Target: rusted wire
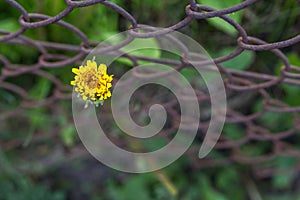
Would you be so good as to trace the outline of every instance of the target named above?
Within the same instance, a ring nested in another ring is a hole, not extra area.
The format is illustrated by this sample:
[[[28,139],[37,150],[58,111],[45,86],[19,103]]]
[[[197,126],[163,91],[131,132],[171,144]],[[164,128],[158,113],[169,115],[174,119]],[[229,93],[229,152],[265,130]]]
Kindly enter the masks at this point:
[[[272,160],[279,155],[286,155],[300,158],[300,151],[290,144],[288,139],[300,132],[299,117],[300,107],[292,107],[269,94],[270,89],[281,84],[300,86],[300,68],[296,66],[291,66],[286,56],[280,49],[293,46],[300,42],[300,34],[286,40],[270,43],[248,35],[246,30],[239,24],[226,15],[242,10],[260,2],[256,0],[246,0],[241,3],[226,9],[216,10],[205,5],[197,4],[195,0],[190,0],[188,5],[181,5],[187,15],[180,21],[164,29],[160,29],[142,24],[123,8],[115,3],[105,0],[91,0],[81,1],[65,0],[66,6],[61,12],[54,16],[50,16],[38,13],[29,13],[19,2],[12,0],[6,0],[7,4],[20,12],[19,22],[20,28],[14,32],[8,32],[0,29],[0,44],[14,44],[30,46],[38,50],[39,55],[35,64],[29,65],[12,63],[5,55],[0,55],[0,63],[2,70],[0,77],[0,88],[17,95],[21,98],[21,104],[16,108],[1,112],[0,119],[4,120],[15,115],[23,110],[40,106],[46,106],[50,107],[59,100],[71,98],[71,87],[65,84],[58,78],[47,71],[52,68],[62,68],[67,65],[80,63],[85,56],[93,51],[93,48],[99,44],[98,42],[91,42],[85,34],[73,24],[68,23],[62,20],[76,8],[101,5],[113,10],[130,23],[128,28],[130,36],[117,44],[104,46],[93,53],[107,53],[118,50],[130,43],[135,37],[142,38],[157,37],[187,27],[192,21],[218,17],[231,25],[238,33],[236,40],[237,49],[228,55],[213,59],[224,77],[224,81],[228,95],[252,92],[255,97],[262,100],[262,106],[261,110],[243,113],[237,108],[245,103],[251,104],[251,102],[243,102],[236,107],[229,107],[226,123],[242,127],[245,135],[236,141],[223,134],[215,148],[233,150],[230,156],[222,160],[209,157],[205,159],[199,160],[196,155],[195,150],[197,146],[191,148],[188,153],[191,157],[193,166],[199,168],[221,165],[228,165],[235,162],[251,165],[254,173],[260,177],[272,176],[277,171],[259,164]],[[269,51],[276,55],[284,64],[279,75],[273,73],[267,74],[260,72],[234,70],[222,67],[222,63],[232,59],[241,54],[244,50],[257,51]],[[80,38],[81,43],[77,45],[35,40],[22,35],[27,30],[50,25],[56,24],[75,34]],[[54,88],[52,94],[41,100],[31,99],[28,90],[21,85],[11,82],[12,79],[27,74],[42,77],[52,82]],[[287,130],[275,133],[256,121],[267,113],[274,113],[291,114],[294,124]],[[190,66],[184,54],[181,60],[174,60],[133,55],[122,55],[132,61],[135,67],[139,61],[149,61],[156,63],[168,65],[179,71]],[[270,152],[257,156],[249,156],[241,152],[240,147],[248,143],[268,140],[273,145]],[[162,103],[173,120],[170,126],[164,130],[162,134],[169,138],[177,127],[176,122],[180,120],[180,115],[174,107],[176,100]],[[142,109],[147,109],[151,103],[142,93],[137,96],[143,104]],[[140,78],[151,78],[155,76],[160,76],[164,74],[140,74],[136,69],[133,74]],[[209,102],[209,97],[202,92],[196,91],[199,102]],[[200,123],[199,130],[205,132],[209,123],[205,120]],[[0,142],[0,145],[8,148],[12,143],[16,146],[21,142]],[[54,54],[53,51],[64,51],[66,54]],[[189,54],[183,45],[181,46],[185,54]],[[148,32],[139,32],[139,28],[142,28]],[[290,170],[299,171],[299,167],[295,167]],[[300,166],[300,159],[298,159],[298,166]]]

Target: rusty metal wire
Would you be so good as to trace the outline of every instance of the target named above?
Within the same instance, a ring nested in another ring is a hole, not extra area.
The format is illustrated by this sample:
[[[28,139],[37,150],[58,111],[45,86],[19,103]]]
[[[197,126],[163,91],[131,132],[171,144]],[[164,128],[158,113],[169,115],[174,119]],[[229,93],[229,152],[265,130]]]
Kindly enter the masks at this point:
[[[81,1],[65,0],[66,5],[65,9],[56,15],[52,16],[36,13],[28,13],[18,1],[10,0],[5,1],[20,12],[19,23],[20,29],[15,32],[0,31],[1,36],[0,43],[30,46],[38,50],[39,56],[36,63],[31,65],[17,64],[13,63],[4,56],[0,54],[0,62],[3,67],[0,77],[0,87],[14,94],[19,95],[22,100],[18,108],[1,112],[0,119],[5,120],[20,113],[24,110],[41,106],[50,106],[63,99],[70,99],[72,90],[70,86],[64,84],[46,69],[61,68],[71,64],[76,65],[81,62],[84,57],[91,52],[98,43],[89,41],[88,37],[74,25],[68,23],[62,20],[74,10],[83,7],[94,6],[98,4],[111,8],[131,24],[129,28],[131,36],[143,38],[157,37],[188,26],[193,21],[219,17],[234,27],[239,35],[236,39],[237,49],[228,55],[213,59],[224,76],[224,81],[228,95],[232,93],[239,94],[252,93],[258,99],[262,99],[262,109],[256,112],[252,111],[246,114],[241,112],[238,106],[229,106],[226,122],[228,124],[235,124],[243,128],[244,136],[238,140],[233,140],[223,134],[215,148],[222,151],[230,152],[227,157],[220,159],[210,157],[199,160],[196,155],[197,146],[192,147],[189,151],[193,166],[201,168],[236,163],[247,164],[251,166],[255,174],[260,177],[267,177],[279,172],[262,164],[273,159],[277,156],[288,156],[300,159],[300,151],[293,146],[293,140],[300,132],[300,120],[299,116],[300,106],[292,107],[273,97],[270,93],[270,89],[281,84],[293,85],[300,88],[300,68],[289,64],[288,59],[281,49],[295,45],[300,42],[300,34],[286,40],[270,43],[249,35],[242,26],[226,15],[239,11],[260,1],[256,0],[247,0],[232,7],[221,10],[216,10],[204,5],[197,4],[195,0],[190,0],[188,5],[182,5],[187,15],[181,21],[164,29],[154,30],[149,26],[141,24],[131,14],[121,7],[107,0],[91,0]],[[235,70],[222,67],[222,63],[240,55],[244,50],[257,51],[269,51],[279,58],[284,63],[279,76],[275,72],[267,74],[260,72]],[[81,40],[81,44],[75,45],[34,40],[23,35],[26,30],[47,26],[52,24],[57,24],[77,35]],[[31,100],[27,89],[9,80],[25,74],[43,77],[51,81],[54,86],[52,95],[42,100]],[[275,133],[256,121],[266,113],[272,113],[291,114],[293,119],[293,125],[287,130]],[[136,65],[140,61],[149,61],[173,66],[178,71],[189,67],[189,63],[182,60],[157,59],[148,57],[128,55],[129,59]],[[257,156],[250,156],[241,152],[241,146],[256,142],[269,142],[271,146],[268,152]],[[164,137],[176,130],[176,122],[181,119],[178,112],[173,106],[176,102],[171,101],[164,104],[173,119],[172,126],[161,133]],[[117,50],[129,43],[130,38],[117,45],[103,47],[98,53]],[[208,101],[209,97],[199,91],[198,97],[200,102]],[[146,110],[149,103],[146,96],[141,95],[137,97],[143,102]],[[76,54],[73,56],[66,56],[70,54],[52,54],[53,49]],[[208,123],[202,122],[199,129],[205,131]],[[150,30],[147,32],[139,32],[135,30],[142,27]],[[300,161],[297,166],[288,170],[300,171]],[[12,142],[8,144],[1,142],[2,147],[11,146]],[[13,146],[18,146],[21,142],[13,142]],[[125,145],[124,141],[116,140],[121,145]]]

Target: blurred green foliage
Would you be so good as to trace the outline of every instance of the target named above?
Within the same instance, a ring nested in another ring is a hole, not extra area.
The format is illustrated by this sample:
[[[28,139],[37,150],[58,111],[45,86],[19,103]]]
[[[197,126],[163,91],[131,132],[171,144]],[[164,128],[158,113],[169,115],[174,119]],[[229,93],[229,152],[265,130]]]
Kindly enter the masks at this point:
[[[7,159],[4,154],[0,151],[0,167],[1,171],[0,176],[0,200],[34,200],[38,199],[53,200],[61,200],[66,199],[65,192],[61,191],[53,191],[46,185],[37,184],[32,181],[18,172],[18,171],[14,170],[15,167],[11,165],[11,164]]]
[[[218,10],[226,8],[233,6],[242,2],[242,0],[221,1],[220,1],[200,0],[199,2],[205,5],[215,9]],[[218,29],[219,29],[230,35],[234,35],[233,36],[237,35],[237,31],[229,24],[223,20],[219,18],[210,18],[212,19],[207,19],[210,24],[211,24]],[[236,22],[239,23],[241,22],[243,15],[243,10],[236,12],[227,15]]]
[[[98,191],[91,195],[93,199],[126,200],[145,199],[155,199],[159,200],[168,199],[196,200],[200,199],[209,200],[235,200],[246,199],[250,193],[256,193],[264,199],[269,200],[300,199],[300,192],[292,193],[289,189],[295,181],[295,175],[291,173],[284,173],[273,177],[269,180],[255,181],[251,176],[251,171],[247,166],[235,164],[203,170],[194,170],[189,168],[189,159],[184,157],[163,170],[180,192],[178,197],[173,197],[157,179],[154,173],[138,175],[126,175],[124,180],[109,178],[104,181],[105,187]],[[293,0],[271,2],[261,2],[250,10],[238,12],[228,15],[238,23],[243,23],[249,33],[262,37],[268,41],[275,41],[288,38],[298,30],[294,26],[299,10],[294,8],[298,3]],[[14,161],[18,157],[18,153],[10,152],[5,155],[0,150],[0,200],[29,199],[49,199],[54,200],[67,199],[67,187],[55,188],[39,183],[34,174],[23,174],[14,169],[19,166],[13,166],[8,160]],[[28,117],[27,125],[14,129],[1,131],[0,140],[14,140],[21,139],[25,147],[29,145],[36,132],[45,132],[52,129],[56,126],[60,127],[59,137],[66,148],[71,148],[76,144],[77,140],[76,132],[67,115],[56,115],[44,107],[38,107],[24,112]],[[91,6],[91,7],[76,9],[63,19],[76,26],[93,41],[102,41],[119,32],[126,30],[130,24],[115,12],[102,5]],[[178,4],[182,5],[182,1],[177,0],[171,1],[154,0],[145,2],[140,0],[111,0],[125,8],[135,16],[140,23],[164,26],[168,26],[177,22],[185,16],[183,7],[178,8]],[[228,41],[235,41],[236,31],[230,26],[219,19],[210,19],[193,22],[185,32],[190,32],[209,52],[214,57],[226,55],[233,51],[236,44]],[[240,56],[221,64],[227,68],[241,70],[255,70],[261,72],[273,70],[278,72],[282,64],[271,56],[263,53],[258,53],[256,58],[253,52],[244,51]],[[23,34],[30,38],[38,40],[69,43],[78,45],[81,41],[77,36],[56,25],[52,25],[27,31]],[[46,79],[38,77],[23,76],[12,81],[22,85],[29,90],[30,96],[35,99],[42,99],[48,96],[53,92],[51,83]],[[39,53],[34,49],[18,45],[0,44],[0,52],[13,62],[26,64],[35,63]],[[58,0],[18,0],[28,12],[41,13],[53,16],[62,11],[66,6],[64,1]],[[256,122],[274,131],[281,131],[286,130],[293,126],[290,114],[282,114],[266,113]],[[21,14],[2,0],[0,6],[0,30],[15,31],[19,28],[17,20]],[[284,84],[275,89],[274,98],[278,98],[292,106],[300,106],[300,91],[298,87]],[[271,144],[267,142],[258,142],[245,144],[240,150],[248,156],[256,156],[270,151]],[[18,105],[20,99],[5,90],[0,90],[0,110],[8,110]],[[276,157],[268,164],[278,170],[288,169],[298,164],[294,158],[285,157]],[[229,124],[224,127],[223,134],[230,139],[239,140],[246,134],[242,126]],[[72,78],[71,65],[49,71],[59,78],[67,85]],[[199,2],[217,9],[221,9],[242,2],[242,0],[226,1],[217,1],[199,0]],[[292,65],[300,66],[300,55],[289,48],[287,55]],[[152,50],[136,51],[136,55],[149,55],[158,58],[164,55]],[[153,139],[145,144],[146,149],[155,149],[164,142]],[[261,110],[262,103],[259,97],[253,104],[249,103],[249,107],[254,111]],[[228,152],[214,151],[208,156],[220,159],[224,158]],[[186,69],[181,72],[190,80],[196,75],[193,70]],[[66,109],[61,113],[67,113],[71,110],[62,101],[60,109]],[[130,65],[129,61],[125,59],[119,59],[119,65]],[[299,141],[291,141],[292,144],[299,148]],[[149,40],[149,44],[156,46],[155,42]],[[96,187],[91,183],[86,183],[91,187]],[[256,65],[264,66],[257,70]],[[167,6],[171,10],[164,12]],[[286,31],[288,27],[290,31]]]

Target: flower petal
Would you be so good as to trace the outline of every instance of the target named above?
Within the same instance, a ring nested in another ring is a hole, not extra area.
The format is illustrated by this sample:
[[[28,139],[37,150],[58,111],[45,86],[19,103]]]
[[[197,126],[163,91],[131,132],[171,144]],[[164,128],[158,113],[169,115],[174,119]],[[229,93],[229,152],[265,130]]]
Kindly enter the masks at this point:
[[[107,93],[107,97],[111,97],[111,92],[109,90]]]
[[[99,70],[101,74],[106,74],[107,72],[107,66],[104,64],[100,64],[98,68],[98,70]]]
[[[78,74],[79,73],[79,69],[77,68],[72,68],[72,72],[75,74]]]
[[[97,63],[95,61],[87,60],[87,66],[90,67],[91,67],[96,69],[97,67]]]

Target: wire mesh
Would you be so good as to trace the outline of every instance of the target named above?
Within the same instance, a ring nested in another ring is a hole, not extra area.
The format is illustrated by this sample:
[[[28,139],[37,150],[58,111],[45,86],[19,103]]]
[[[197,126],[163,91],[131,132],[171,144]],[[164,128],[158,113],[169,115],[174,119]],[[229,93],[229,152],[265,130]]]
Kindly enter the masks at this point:
[[[20,26],[19,30],[12,32],[0,30],[2,44],[13,44],[29,46],[36,49],[39,53],[36,63],[29,65],[14,63],[3,55],[0,55],[0,62],[2,66],[2,72],[0,76],[0,88],[4,89],[19,96],[22,100],[16,108],[9,110],[4,110],[0,115],[1,121],[19,114],[25,109],[30,109],[42,106],[53,107],[58,100],[71,99],[72,88],[64,83],[57,77],[50,73],[48,69],[59,68],[69,65],[78,65],[86,55],[91,52],[98,42],[93,42],[79,29],[75,25],[62,21],[66,16],[76,9],[100,4],[115,11],[123,18],[131,24],[129,28],[133,37],[148,38],[160,36],[176,30],[180,30],[190,25],[193,21],[211,18],[221,18],[232,26],[239,33],[236,42],[236,50],[226,56],[213,58],[223,76],[227,93],[240,95],[248,93],[262,100],[261,107],[255,111],[243,112],[239,109],[239,105],[229,106],[227,115],[226,124],[233,124],[243,128],[244,135],[236,140],[223,134],[214,149],[225,151],[227,156],[220,159],[212,157],[208,157],[204,159],[198,159],[195,152],[200,148],[194,145],[188,152],[194,167],[199,168],[222,165],[228,165],[232,163],[240,163],[249,165],[258,177],[266,177],[280,172],[272,167],[262,165],[278,156],[284,156],[300,158],[300,151],[294,145],[299,139],[300,120],[299,115],[300,107],[291,107],[278,98],[274,97],[271,92],[274,87],[281,85],[289,85],[300,86],[300,68],[290,64],[288,59],[281,49],[295,45],[300,42],[300,34],[286,40],[270,43],[248,35],[247,31],[241,25],[230,18],[228,14],[242,10],[260,1],[256,0],[246,0],[241,3],[226,9],[218,10],[199,4],[194,0],[190,0],[185,9],[186,14],[185,18],[173,25],[164,29],[147,32],[136,32],[135,29],[149,26],[141,24],[127,11],[113,2],[102,0],[93,0],[79,1],[65,0],[66,5],[64,10],[54,16],[37,13],[28,13],[21,4],[13,0],[5,1],[20,12],[18,22]],[[281,60],[283,64],[278,75],[275,71],[268,73],[257,72],[248,70],[236,70],[223,67],[222,63],[235,58],[245,50],[252,51],[269,51]],[[56,24],[77,35],[81,41],[79,45],[36,40],[24,36],[25,31],[51,25]],[[53,93],[42,100],[33,100],[28,93],[28,89],[11,80],[26,74],[43,77],[53,83]],[[280,132],[275,132],[257,121],[267,113],[291,115],[292,126]],[[158,59],[149,57],[130,55],[130,59],[135,63],[146,60],[154,63],[167,64],[180,71],[189,67],[189,63],[182,59],[178,60]],[[260,142],[269,144],[268,150],[255,156],[250,156],[240,151],[243,146],[249,144],[255,144]],[[179,118],[179,112],[172,107],[172,101],[166,103],[168,112],[175,119]],[[4,149],[20,145],[19,141],[2,141],[1,145]],[[103,52],[110,52],[121,48],[127,44],[125,42],[118,45],[104,47]],[[207,94],[198,92],[199,102],[208,101]],[[174,125],[160,134],[165,137],[177,127]],[[146,96],[141,95],[140,100],[144,102],[145,110],[149,105]],[[298,160],[298,164],[287,171],[298,171],[300,164]],[[206,130],[207,124],[203,123],[198,129]],[[65,54],[52,54],[56,51],[63,51]],[[121,146],[124,141],[115,139]],[[249,101],[251,101],[251,97],[247,97]]]

